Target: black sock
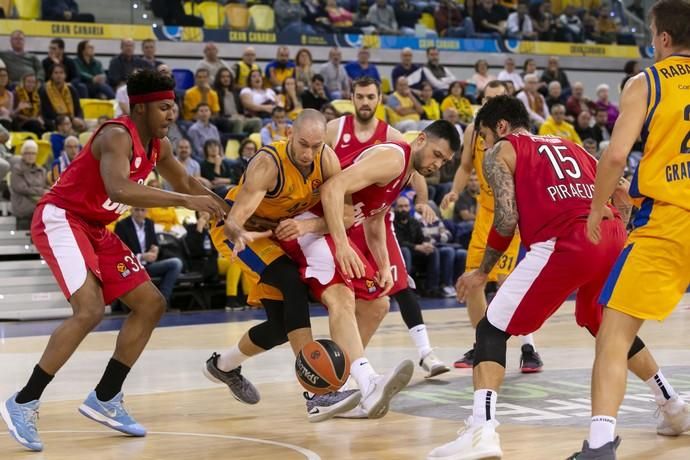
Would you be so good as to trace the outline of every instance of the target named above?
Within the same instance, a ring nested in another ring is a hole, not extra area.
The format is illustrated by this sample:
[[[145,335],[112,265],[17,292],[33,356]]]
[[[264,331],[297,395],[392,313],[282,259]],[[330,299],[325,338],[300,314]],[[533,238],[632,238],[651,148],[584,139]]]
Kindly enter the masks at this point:
[[[95,389],[96,395],[99,400],[104,402],[109,401],[115,397],[121,390],[124,382],[131,368],[112,358],[111,358],[101,379]]]
[[[54,376],[48,374],[37,364],[34,369],[30,378],[26,385],[17,395],[15,399],[17,403],[22,404],[39,399],[47,386],[52,380]]]

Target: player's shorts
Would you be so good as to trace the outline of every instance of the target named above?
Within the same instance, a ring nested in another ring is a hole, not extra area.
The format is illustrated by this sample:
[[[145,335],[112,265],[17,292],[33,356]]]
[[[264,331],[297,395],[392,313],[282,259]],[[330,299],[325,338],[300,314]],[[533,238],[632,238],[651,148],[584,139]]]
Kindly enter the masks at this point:
[[[247,295],[249,304],[258,306],[260,299],[283,301],[282,293],[274,287],[260,282],[260,278],[265,268],[285,253],[277,242],[270,238],[261,238],[247,244],[246,248],[235,257],[232,244],[225,235],[223,226],[213,222],[210,231],[212,242],[219,253],[229,260],[239,260],[243,276],[248,277],[253,288]]]
[[[604,220],[602,224],[602,241],[597,245],[591,243],[586,234],[586,219],[575,221],[567,234],[548,241],[533,244],[522,260],[501,286],[487,310],[487,319],[495,327],[512,335],[525,335],[535,332],[566,300],[570,294],[577,290],[575,315],[577,324],[588,329],[595,336],[601,323],[603,307],[598,300],[609,273],[625,243],[626,232],[621,219]]]
[[[51,270],[65,296],[68,300],[85,284],[89,270],[100,280],[106,305],[151,279],[130,249],[113,233],[100,224],[88,222],[70,212],[50,204],[40,204],[34,211],[31,229],[32,241]]]
[[[489,233],[493,224],[493,212],[481,206],[477,206],[477,213],[469,245],[466,263],[466,271],[474,270],[479,268],[483,259],[487,243]],[[504,253],[494,268],[489,275],[488,280],[495,282],[499,280],[499,276],[503,278],[509,275],[518,263],[518,258],[520,247],[520,236],[516,234],[513,238],[509,247]]]
[[[634,220],[635,228],[629,236],[624,249],[611,272],[601,296],[600,302],[610,308],[640,319],[664,320],[678,304],[690,283],[690,270],[688,266],[690,259],[690,211],[668,204],[646,198]]]

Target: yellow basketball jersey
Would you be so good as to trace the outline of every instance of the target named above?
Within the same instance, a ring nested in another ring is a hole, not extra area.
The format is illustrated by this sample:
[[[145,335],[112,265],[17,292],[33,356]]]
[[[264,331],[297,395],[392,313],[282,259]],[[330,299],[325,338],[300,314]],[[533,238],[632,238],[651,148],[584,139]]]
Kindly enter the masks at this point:
[[[477,198],[478,204],[493,212],[494,208],[494,203],[493,192],[483,173],[483,162],[485,151],[484,139],[476,133],[474,135],[474,142],[473,165],[479,180],[480,186],[480,192]]]
[[[291,217],[310,208],[320,201],[320,187],[323,181],[321,160],[323,149],[315,155],[313,169],[305,178],[289,157],[287,151],[288,141],[281,141],[262,147],[257,154],[263,152],[269,155],[275,160],[279,170],[278,181],[275,188],[267,193],[255,212],[256,216],[276,221]],[[245,180],[244,175],[239,184],[227,193],[226,198],[229,202],[234,203],[236,197]]]
[[[630,193],[633,197],[646,197],[690,210],[690,55],[673,55],[644,70],[648,90],[646,119],[641,134],[644,147],[643,156],[632,181]]]

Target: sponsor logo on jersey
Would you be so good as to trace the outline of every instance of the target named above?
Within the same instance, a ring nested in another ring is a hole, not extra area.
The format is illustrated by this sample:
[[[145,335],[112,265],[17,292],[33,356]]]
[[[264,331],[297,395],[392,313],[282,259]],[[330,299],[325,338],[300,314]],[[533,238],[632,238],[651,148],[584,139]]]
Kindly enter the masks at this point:
[[[116,268],[123,278],[124,278],[128,277],[131,273],[131,272],[123,262],[121,262],[117,264]]]
[[[372,293],[376,291],[376,287],[374,281],[366,278],[365,283],[368,293]]]
[[[311,183],[311,187],[313,191],[317,191],[318,188],[322,185],[322,181],[319,179],[313,179]]]

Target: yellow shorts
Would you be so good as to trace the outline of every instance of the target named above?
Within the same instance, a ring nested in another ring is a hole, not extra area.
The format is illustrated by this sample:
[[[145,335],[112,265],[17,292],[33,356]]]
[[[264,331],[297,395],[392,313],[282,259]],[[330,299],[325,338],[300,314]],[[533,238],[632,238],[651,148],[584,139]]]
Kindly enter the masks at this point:
[[[635,229],[629,236],[625,247],[614,266],[601,294],[600,303],[614,309],[640,319],[663,320],[674,310],[690,284],[690,270],[687,265],[690,258],[690,211],[668,204],[646,198],[634,220]]]
[[[466,271],[474,270],[479,268],[483,259],[489,233],[493,223],[493,212],[481,206],[477,206],[477,212],[474,226],[469,245],[466,264]],[[488,280],[495,282],[499,280],[499,277],[504,278],[511,273],[517,264],[520,244],[520,239],[517,234],[513,239],[509,247],[498,262],[489,275]]]
[[[273,287],[259,282],[260,277],[266,267],[285,254],[277,242],[269,238],[262,238],[249,243],[245,249],[235,256],[224,233],[224,227],[212,224],[210,233],[213,244],[219,253],[229,260],[238,259],[244,276],[246,276],[252,286],[247,301],[250,305],[259,305],[261,299],[278,300],[283,300],[282,292]]]

